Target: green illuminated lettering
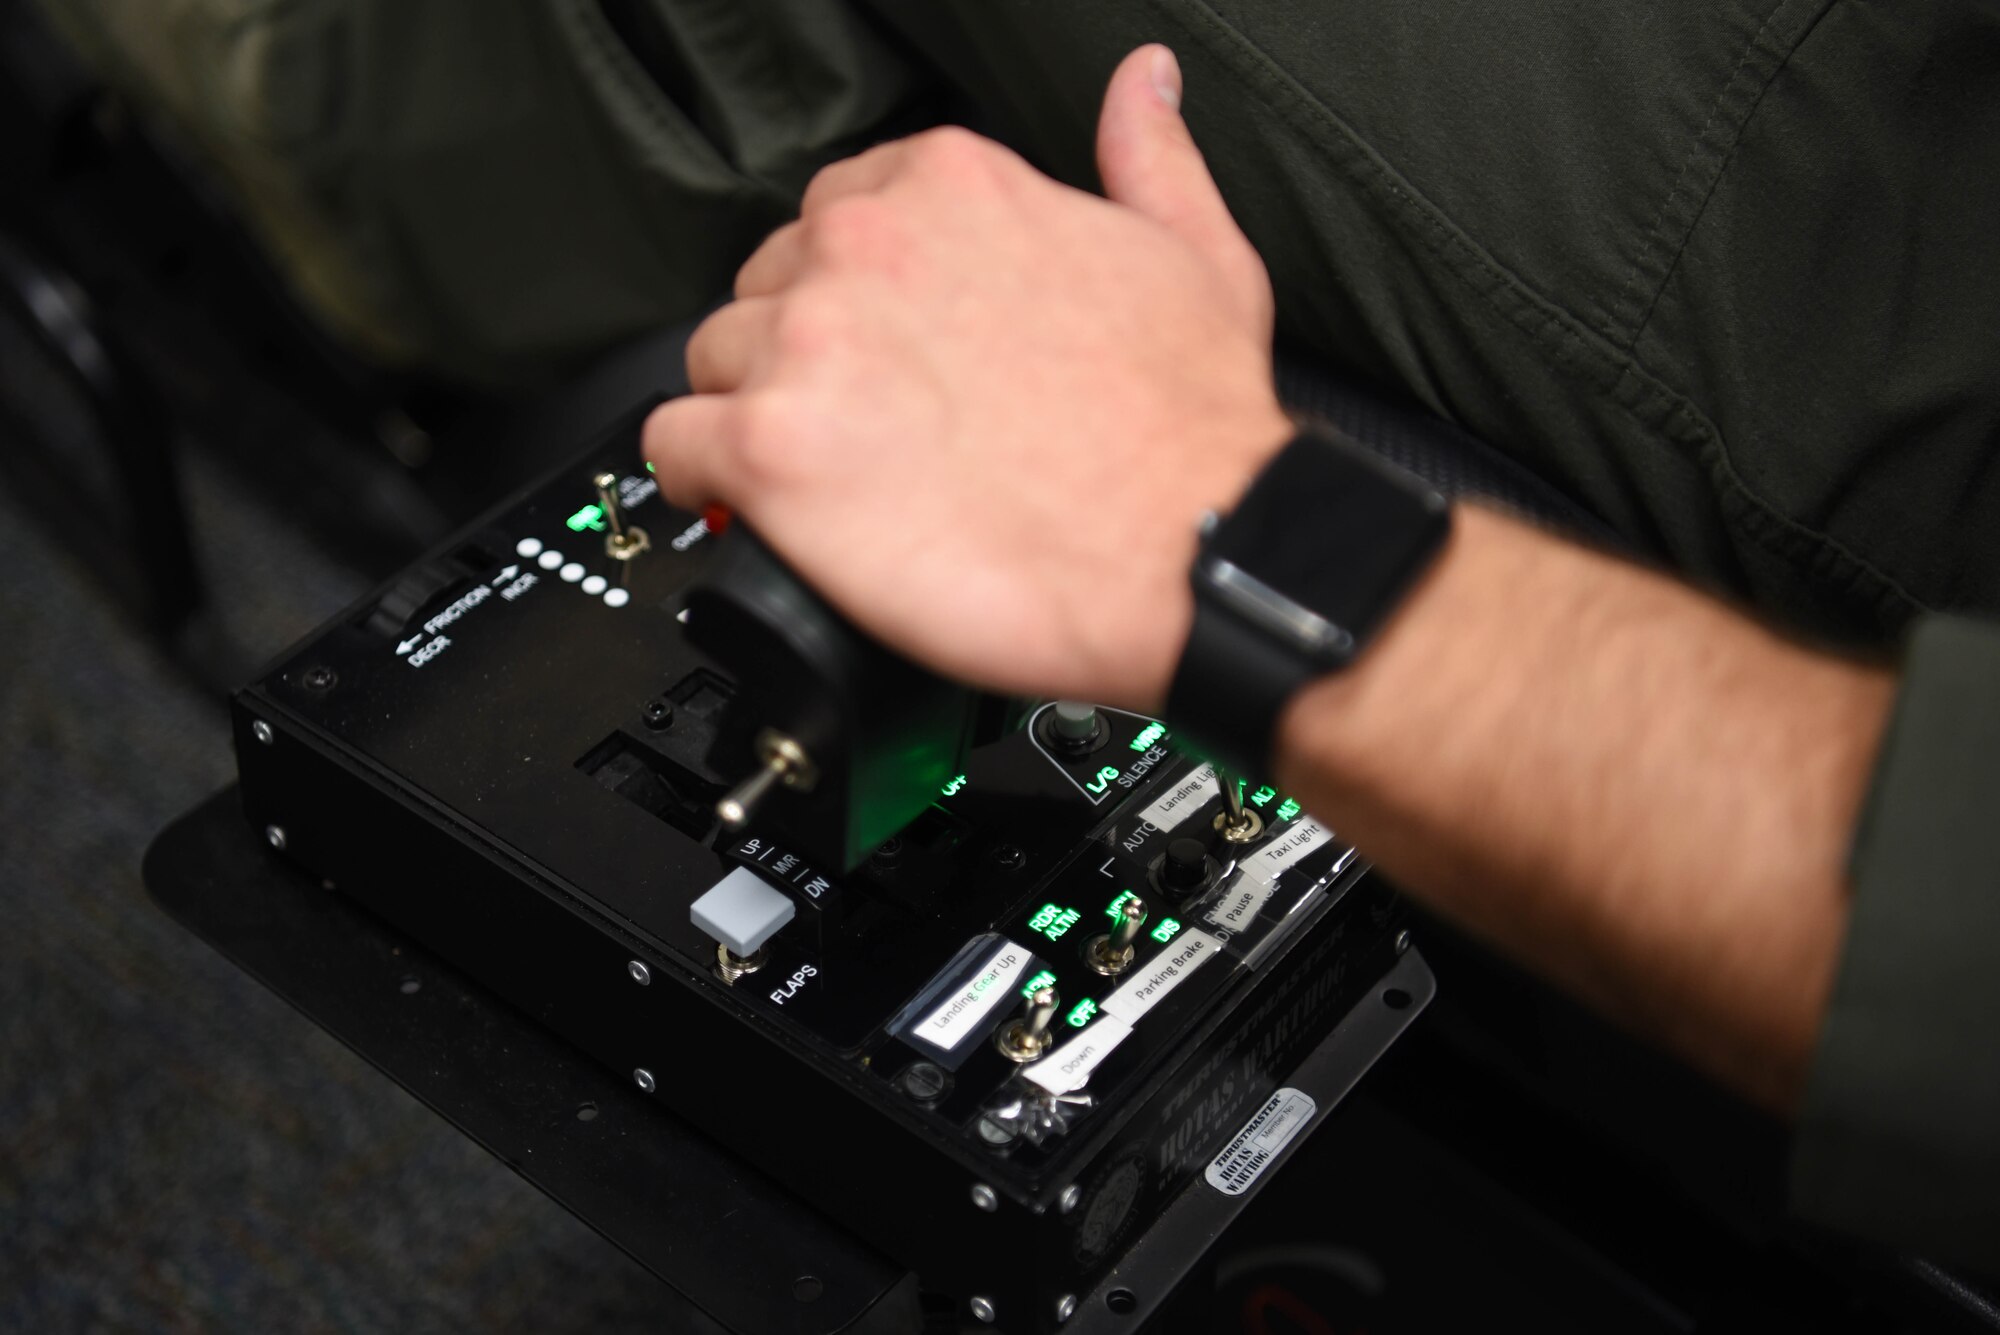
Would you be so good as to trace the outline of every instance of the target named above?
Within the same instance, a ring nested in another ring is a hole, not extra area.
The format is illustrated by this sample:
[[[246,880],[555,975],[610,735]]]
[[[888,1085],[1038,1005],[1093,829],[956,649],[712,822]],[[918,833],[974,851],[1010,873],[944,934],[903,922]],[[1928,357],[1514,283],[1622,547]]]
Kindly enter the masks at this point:
[[[1136,752],[1143,752],[1159,742],[1166,734],[1166,728],[1163,723],[1156,721],[1148,724],[1135,738],[1130,744],[1130,749]]]
[[[942,794],[947,797],[954,796],[967,785],[967,775],[959,774],[942,786]]]
[[[1127,889],[1121,891],[1110,903],[1107,908],[1106,913],[1114,922],[1122,919],[1124,906],[1127,901],[1136,898],[1135,891]]]
[[[587,529],[602,531],[605,527],[604,511],[601,506],[594,503],[585,505],[567,519],[567,526],[574,531],[581,532]]]
[[[1181,925],[1177,920],[1170,918],[1163,918],[1150,934],[1153,940],[1163,944],[1169,942],[1181,929]]]
[[[1043,934],[1051,941],[1060,940],[1082,916],[1078,910],[1063,907],[1050,903],[1042,906],[1029,920],[1029,930]]]
[[[1085,998],[1072,1008],[1065,1020],[1072,1027],[1083,1028],[1098,1011],[1097,1003],[1093,999]]]
[[[1276,811],[1275,816],[1278,821],[1290,820],[1298,816],[1302,808],[1297,799],[1287,798]]]
[[[1275,788],[1267,784],[1256,790],[1249,798],[1250,802],[1259,807],[1266,806],[1276,795]]]
[[[1022,996],[1031,998],[1044,987],[1048,987],[1054,984],[1057,976],[1053,971],[1045,969],[1032,976],[1022,989]]]
[[[1109,782],[1116,779],[1120,772],[1117,766],[1105,766],[1099,770],[1095,779],[1085,785],[1093,793],[1104,793],[1108,787]]]

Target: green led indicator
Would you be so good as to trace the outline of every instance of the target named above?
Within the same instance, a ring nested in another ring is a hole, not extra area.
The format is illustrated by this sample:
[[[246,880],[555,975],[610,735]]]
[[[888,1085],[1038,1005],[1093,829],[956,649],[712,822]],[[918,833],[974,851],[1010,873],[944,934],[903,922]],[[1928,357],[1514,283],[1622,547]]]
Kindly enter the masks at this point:
[[[941,791],[944,797],[954,796],[967,785],[967,775],[959,774],[943,785]]]
[[[1078,910],[1063,907],[1050,903],[1041,907],[1029,920],[1029,930],[1041,933],[1052,941],[1060,940],[1082,916]]]
[[[1299,815],[1302,809],[1300,803],[1295,799],[1287,798],[1276,811],[1275,816],[1276,820],[1281,821],[1291,820]]]
[[[1151,931],[1150,935],[1153,940],[1163,944],[1169,942],[1181,929],[1181,925],[1177,920],[1170,918],[1163,918],[1157,926]]]
[[[1056,981],[1056,975],[1053,971],[1044,969],[1033,976],[1021,989],[1023,997],[1031,998],[1043,988],[1053,985]]]
[[[1275,788],[1267,784],[1259,788],[1249,797],[1249,801],[1260,808],[1269,804],[1276,796]]]
[[[1109,783],[1117,778],[1121,772],[1117,766],[1105,766],[1099,770],[1095,779],[1085,785],[1093,793],[1102,794],[1107,790]]]
[[[1106,911],[1107,915],[1115,922],[1123,919],[1123,909],[1126,902],[1137,897],[1134,891],[1127,889],[1122,891],[1109,904]]]
[[[646,470],[650,473],[657,473],[654,464],[649,461],[645,464]]]
[[[585,505],[567,519],[566,524],[572,531],[581,532],[587,529],[601,531],[606,527],[604,513],[601,506],[594,503]]]
[[[1166,728],[1163,723],[1156,721],[1148,724],[1135,738],[1130,744],[1130,749],[1135,752],[1144,752],[1160,741],[1166,734]]]
[[[1093,999],[1085,998],[1072,1008],[1065,1020],[1071,1027],[1083,1028],[1098,1011],[1097,1003]]]

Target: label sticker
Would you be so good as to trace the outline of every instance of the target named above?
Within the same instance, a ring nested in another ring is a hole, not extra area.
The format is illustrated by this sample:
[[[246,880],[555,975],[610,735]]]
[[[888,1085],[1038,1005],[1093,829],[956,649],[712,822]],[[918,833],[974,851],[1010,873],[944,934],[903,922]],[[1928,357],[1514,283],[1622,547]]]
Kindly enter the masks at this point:
[[[1024,1076],[1052,1094],[1070,1093],[1086,1084],[1091,1073],[1133,1031],[1129,1025],[1109,1015],[1099,1015],[1082,1033],[1059,1046],[1053,1052],[1023,1069]]]
[[[1140,820],[1164,831],[1197,809],[1211,797],[1221,792],[1214,767],[1205,765],[1183,778],[1171,791],[1156,800],[1141,813]]]
[[[1020,985],[1041,963],[1030,949],[996,933],[986,933],[970,939],[890,1023],[890,1033],[924,1050],[948,1069],[955,1069],[976,1049],[977,1041],[991,1031],[1017,1001]]]
[[[1309,1125],[1318,1108],[1314,1100],[1298,1089],[1279,1088],[1207,1167],[1203,1176],[1210,1186],[1228,1196],[1241,1195],[1252,1186],[1281,1151]]]
[[[1220,928],[1239,933],[1255,919],[1258,912],[1271,897],[1275,889],[1271,882],[1244,877],[1226,892],[1223,897],[1204,914],[1207,921]]]
[[[1270,885],[1284,869],[1333,837],[1333,832],[1316,821],[1308,818],[1241,863],[1242,872],[1246,880],[1254,880]]]
[[[1192,928],[1176,938],[1172,947],[1151,961],[1145,972],[1137,975],[1113,992],[1103,1003],[1102,1014],[1134,1024],[1218,952],[1219,941],[1213,935]]]

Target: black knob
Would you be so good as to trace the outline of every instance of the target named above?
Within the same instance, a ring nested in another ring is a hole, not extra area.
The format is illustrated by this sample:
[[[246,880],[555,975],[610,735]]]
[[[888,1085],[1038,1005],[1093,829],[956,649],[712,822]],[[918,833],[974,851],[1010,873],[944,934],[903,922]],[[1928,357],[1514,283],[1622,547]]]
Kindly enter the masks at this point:
[[[1160,870],[1160,879],[1164,888],[1175,894],[1189,894],[1204,887],[1208,878],[1208,861],[1206,847],[1200,840],[1185,837],[1174,839],[1168,843]]]

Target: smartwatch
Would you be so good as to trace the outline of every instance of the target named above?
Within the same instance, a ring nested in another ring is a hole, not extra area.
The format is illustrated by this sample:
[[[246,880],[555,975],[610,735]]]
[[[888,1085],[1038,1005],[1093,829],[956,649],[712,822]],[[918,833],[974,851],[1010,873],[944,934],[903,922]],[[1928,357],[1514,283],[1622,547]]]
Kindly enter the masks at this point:
[[[1450,504],[1418,479],[1324,429],[1307,428],[1293,437],[1259,474],[1231,513],[1203,517],[1201,545],[1191,573],[1195,602],[1194,623],[1169,691],[1165,716],[1187,742],[1234,773],[1261,782],[1271,778],[1271,755],[1278,718],[1291,697],[1309,681],[1341,669],[1354,660],[1435,557],[1450,533]]]

